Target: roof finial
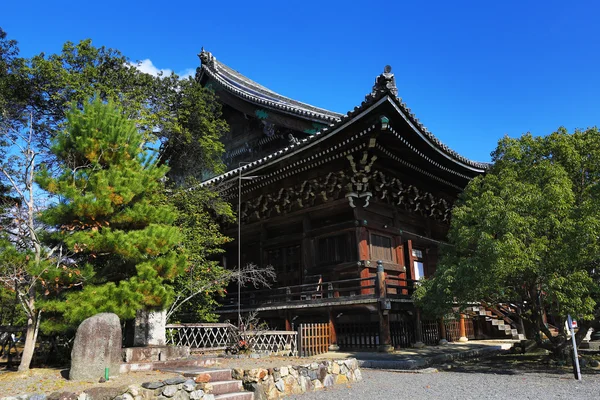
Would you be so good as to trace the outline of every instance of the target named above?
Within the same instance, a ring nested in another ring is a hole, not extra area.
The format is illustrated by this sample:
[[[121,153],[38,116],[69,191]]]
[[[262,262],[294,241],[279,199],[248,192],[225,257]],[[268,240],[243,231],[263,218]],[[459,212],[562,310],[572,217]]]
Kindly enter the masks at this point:
[[[204,65],[214,67],[215,58],[210,52],[206,51],[205,50],[202,46],[201,51],[198,55],[200,62]]]
[[[379,94],[391,93],[392,95],[397,96],[398,92],[396,85],[394,74],[391,72],[393,68],[389,65],[386,65],[382,74],[377,77],[374,85],[372,91],[371,96],[375,97]]]

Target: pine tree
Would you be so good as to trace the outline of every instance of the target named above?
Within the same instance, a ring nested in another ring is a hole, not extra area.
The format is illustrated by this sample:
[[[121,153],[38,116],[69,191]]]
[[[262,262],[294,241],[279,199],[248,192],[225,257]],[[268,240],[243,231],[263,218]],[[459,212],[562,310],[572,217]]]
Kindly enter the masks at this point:
[[[185,269],[186,257],[180,246],[183,234],[173,223],[177,217],[177,212],[164,198],[163,182],[168,167],[158,165],[155,159],[144,151],[145,144],[133,121],[129,120],[112,104],[105,104],[97,99],[84,104],[83,111],[73,109],[67,116],[67,128],[54,139],[52,150],[59,161],[62,173],[56,177],[44,170],[38,177],[38,182],[43,189],[60,197],[61,201],[44,212],[43,219],[57,230],[51,236],[51,240],[62,242],[73,253],[70,259],[84,271],[90,271],[81,289],[67,294],[65,300],[48,304],[46,308],[63,313],[67,322],[76,323],[98,312],[114,312],[122,318],[133,318],[138,310],[164,309],[172,300],[173,290],[169,283]]]

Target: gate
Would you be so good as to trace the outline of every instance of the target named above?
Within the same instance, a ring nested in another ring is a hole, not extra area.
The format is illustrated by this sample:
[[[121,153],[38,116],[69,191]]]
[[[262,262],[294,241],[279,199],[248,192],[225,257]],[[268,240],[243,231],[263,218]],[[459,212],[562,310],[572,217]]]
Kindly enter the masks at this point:
[[[312,356],[328,352],[330,341],[330,331],[328,323],[315,323],[311,324],[301,324],[298,328],[298,356],[303,357]]]

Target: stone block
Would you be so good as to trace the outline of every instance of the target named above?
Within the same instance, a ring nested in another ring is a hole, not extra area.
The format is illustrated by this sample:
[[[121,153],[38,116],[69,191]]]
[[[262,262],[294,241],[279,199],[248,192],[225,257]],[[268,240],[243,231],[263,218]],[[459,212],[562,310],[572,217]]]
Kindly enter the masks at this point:
[[[120,366],[122,359],[121,353],[122,335],[120,322],[118,316],[112,313],[101,313],[84,320],[78,327],[71,354],[71,368],[69,374],[69,379],[74,380],[97,380],[105,375],[105,368],[109,368],[109,373],[114,376],[119,374]]]
[[[348,380],[346,376],[342,374],[340,374],[335,377],[335,384],[343,384],[348,383]]]
[[[340,372],[340,367],[338,363],[334,362],[332,364],[332,369],[331,373],[335,375],[339,374]]]

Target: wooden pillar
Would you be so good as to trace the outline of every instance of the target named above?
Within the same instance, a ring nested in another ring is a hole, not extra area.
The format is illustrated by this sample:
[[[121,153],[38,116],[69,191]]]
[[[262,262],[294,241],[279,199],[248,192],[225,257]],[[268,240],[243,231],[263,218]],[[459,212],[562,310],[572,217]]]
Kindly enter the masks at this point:
[[[465,317],[463,313],[461,313],[459,319],[459,337],[458,341],[461,342],[466,342],[469,340],[466,336],[466,334]]]
[[[286,312],[285,315],[285,330],[288,331],[292,331],[291,316],[289,312]]]
[[[416,341],[413,345],[413,347],[420,348],[424,347],[425,345],[423,341],[423,336],[420,310],[417,306],[415,309],[415,337]]]
[[[299,271],[299,282],[296,284],[303,284],[304,282],[305,274],[309,271],[313,270],[314,266],[314,258],[312,248],[313,244],[310,236],[311,226],[310,216],[307,213],[303,218],[302,225],[303,223],[303,237],[301,245],[301,271]]]
[[[359,260],[365,261],[370,259],[369,247],[368,242],[368,230],[364,227],[360,227],[357,234],[358,238],[359,256]],[[370,276],[369,266],[365,263],[360,269],[360,278],[369,278]],[[360,295],[365,295],[374,294],[374,289],[361,289]],[[362,281],[360,286],[369,286],[369,281]]]
[[[328,312],[329,318],[329,332],[330,340],[329,351],[338,351],[339,349],[337,338],[335,315],[334,311],[330,309]]]
[[[440,345],[447,344],[448,342],[446,338],[447,333],[446,330],[444,318],[442,316],[439,321],[439,326],[440,338],[439,343]]]
[[[386,288],[384,267],[382,262],[380,259],[377,263],[377,269],[376,282],[379,305],[378,309],[379,311],[379,346],[378,351],[383,352],[393,352],[393,348],[392,344],[389,317],[390,305],[387,301],[387,292]]]

